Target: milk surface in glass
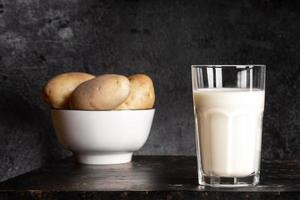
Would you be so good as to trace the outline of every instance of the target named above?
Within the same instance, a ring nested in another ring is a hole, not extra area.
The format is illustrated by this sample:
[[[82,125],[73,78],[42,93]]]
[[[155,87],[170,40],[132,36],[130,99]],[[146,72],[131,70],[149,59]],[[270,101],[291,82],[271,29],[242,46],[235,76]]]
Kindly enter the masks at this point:
[[[256,89],[226,88],[205,88],[193,90],[193,92],[196,120],[198,130],[199,144],[201,155],[201,165],[203,173],[208,176],[227,177],[244,177],[257,172],[259,169],[261,144],[262,126],[262,121],[265,95],[264,90]]]

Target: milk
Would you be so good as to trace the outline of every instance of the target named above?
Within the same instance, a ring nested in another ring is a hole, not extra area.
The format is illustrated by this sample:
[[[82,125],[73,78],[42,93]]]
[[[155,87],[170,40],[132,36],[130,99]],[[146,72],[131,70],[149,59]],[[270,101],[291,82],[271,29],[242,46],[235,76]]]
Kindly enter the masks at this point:
[[[264,99],[265,95],[264,91],[258,89],[254,90],[235,88],[221,88],[217,89],[199,89],[193,91],[195,110],[196,124],[196,137],[199,137],[198,146],[198,150],[201,154],[201,163],[202,173],[207,176],[230,177],[243,177],[255,173],[259,170],[261,145],[262,125],[262,120],[264,108]]]

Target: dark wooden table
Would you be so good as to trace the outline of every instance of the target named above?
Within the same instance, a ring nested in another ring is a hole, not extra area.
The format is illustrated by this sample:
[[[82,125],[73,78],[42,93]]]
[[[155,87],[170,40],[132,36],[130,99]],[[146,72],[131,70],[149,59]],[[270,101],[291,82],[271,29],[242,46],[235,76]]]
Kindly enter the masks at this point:
[[[117,165],[94,166],[90,165],[80,165],[76,164],[70,159],[54,164],[50,164],[40,169],[17,177],[0,184],[0,199],[87,199],[85,200],[94,199],[165,199],[169,200],[176,199],[220,199],[224,200],[229,199],[283,199],[287,200],[300,199],[300,161],[276,161],[270,162],[266,161],[262,162],[261,179],[261,185],[254,187],[232,188],[211,188],[198,186],[197,182],[196,161],[195,157],[169,156],[145,156],[141,157],[135,157],[132,163]]]

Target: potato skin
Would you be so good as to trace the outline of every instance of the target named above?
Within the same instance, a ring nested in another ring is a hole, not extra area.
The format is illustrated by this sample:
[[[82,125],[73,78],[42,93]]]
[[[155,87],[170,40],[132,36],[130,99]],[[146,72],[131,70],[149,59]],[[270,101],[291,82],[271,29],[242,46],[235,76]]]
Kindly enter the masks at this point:
[[[68,109],[69,107],[69,100],[72,93],[78,85],[79,85],[84,82],[94,78],[95,76],[87,73],[77,72],[67,72],[69,73],[65,73],[57,75],[50,79],[46,84],[43,89],[43,98],[45,102],[49,104],[52,108],[61,109]]]
[[[130,85],[129,80],[125,76],[114,74],[104,74],[106,75],[101,75],[97,77],[78,86],[72,94],[71,98],[70,105],[72,109],[85,110],[111,110],[116,108],[126,100],[129,95],[130,91]]]
[[[128,109],[148,109],[153,108],[155,101],[155,93],[153,83],[150,77],[144,74],[137,74],[127,77],[130,81],[131,90],[129,96],[124,103],[121,104],[117,109],[121,110]]]

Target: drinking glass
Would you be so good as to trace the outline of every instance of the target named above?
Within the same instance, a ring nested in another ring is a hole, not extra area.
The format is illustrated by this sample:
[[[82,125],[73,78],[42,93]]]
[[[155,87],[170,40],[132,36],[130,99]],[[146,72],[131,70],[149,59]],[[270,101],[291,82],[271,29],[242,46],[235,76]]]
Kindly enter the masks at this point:
[[[259,184],[261,148],[262,136],[262,125],[265,97],[265,79],[266,65],[191,65],[192,78],[193,98],[195,122],[195,130],[197,154],[198,175],[199,185],[222,187],[247,186]]]

